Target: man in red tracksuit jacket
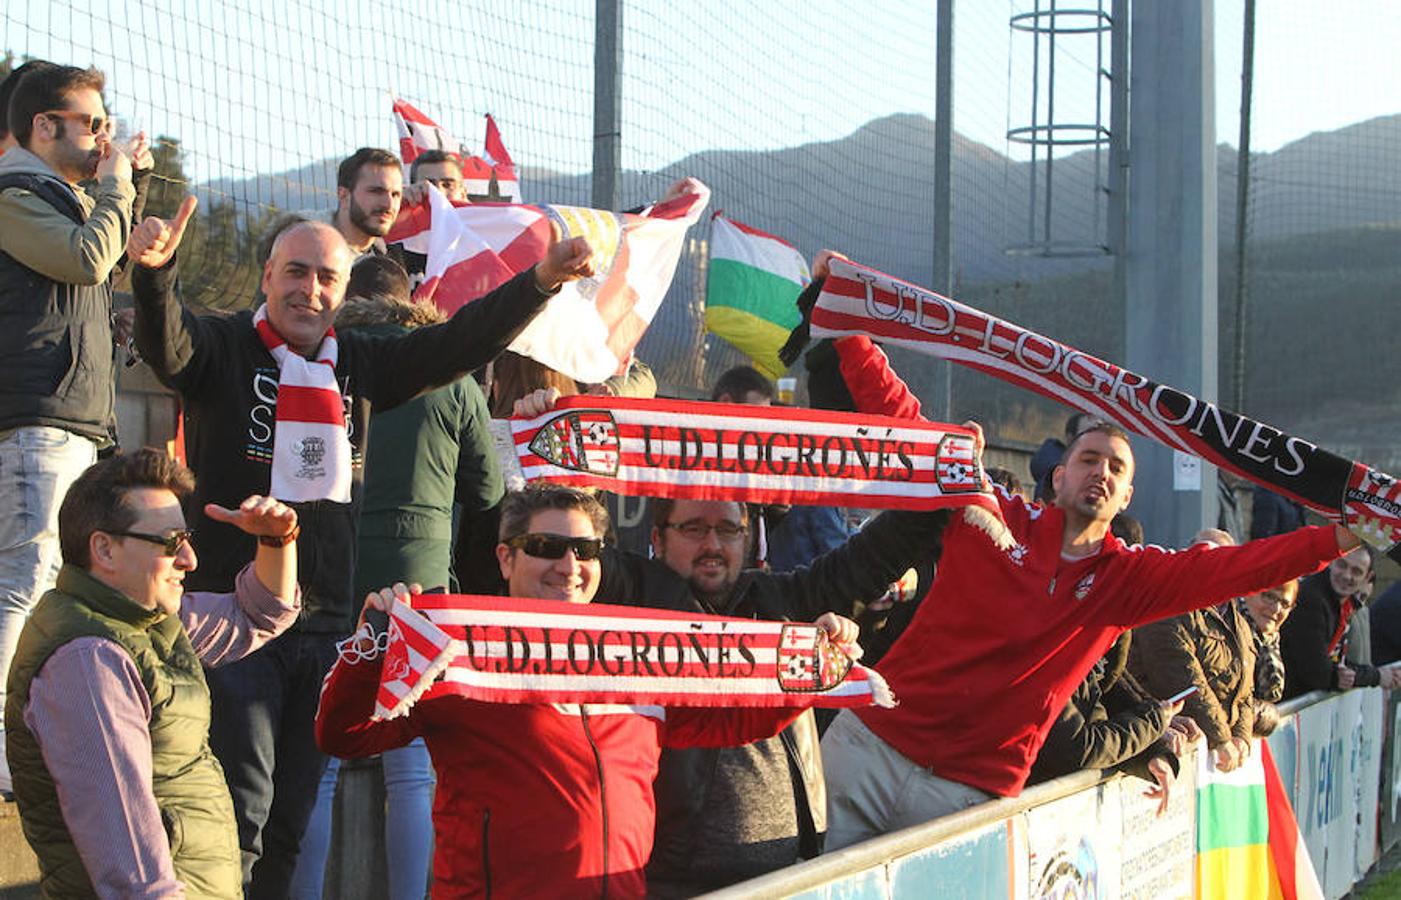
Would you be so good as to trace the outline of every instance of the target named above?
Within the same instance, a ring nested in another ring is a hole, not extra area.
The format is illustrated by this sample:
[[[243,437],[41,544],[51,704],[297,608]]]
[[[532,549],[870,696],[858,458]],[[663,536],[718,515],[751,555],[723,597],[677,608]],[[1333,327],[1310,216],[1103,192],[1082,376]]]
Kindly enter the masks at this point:
[[[643,897],[647,891],[644,870],[652,849],[655,814],[653,786],[662,747],[731,746],[773,736],[797,717],[799,709],[705,709],[610,705],[487,704],[451,695],[418,702],[407,717],[370,723],[382,667],[364,624],[327,677],[316,722],[317,742],[325,752],[344,757],[367,756],[425,738],[439,781],[434,807],[434,898],[548,896]],[[607,511],[590,494],[567,486],[538,485],[503,500],[498,558],[511,595],[590,603],[599,584],[599,553],[608,525]],[[855,641],[856,623],[829,614],[817,620],[839,644]],[[395,592],[388,589],[367,599],[366,607],[387,608]],[[395,586],[400,598],[407,601],[407,588]]]
[[[1078,684],[1125,629],[1259,591],[1316,570],[1360,542],[1341,527],[1309,528],[1236,547],[1195,546],[1179,553],[1151,546],[1130,548],[1109,532],[1110,520],[1131,501],[1134,460],[1125,432],[1101,421],[1080,433],[1052,475],[1056,504],[1045,508],[1000,493],[1002,513],[1017,544],[1001,551],[983,531],[955,515],[944,534],[943,553],[933,586],[907,629],[877,666],[901,701],[899,707],[842,713],[821,741],[829,790],[828,851],[943,815],[991,798],[1018,795],[1048,730]],[[883,353],[866,338],[844,338],[835,342],[845,380],[860,412],[917,417],[918,404],[891,371]]]

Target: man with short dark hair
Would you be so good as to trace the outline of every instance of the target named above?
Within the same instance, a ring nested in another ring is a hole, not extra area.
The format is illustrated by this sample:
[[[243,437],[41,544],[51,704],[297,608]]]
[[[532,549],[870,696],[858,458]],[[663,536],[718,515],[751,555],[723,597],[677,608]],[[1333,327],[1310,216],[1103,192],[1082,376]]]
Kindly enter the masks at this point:
[[[58,516],[64,563],[55,588],[44,595],[24,629],[15,655],[5,713],[16,794],[25,834],[40,859],[42,893],[47,897],[235,897],[240,893],[239,854],[233,812],[223,774],[208,745],[210,701],[202,666],[217,666],[246,656],[294,622],[297,612],[296,556],[297,516],[290,508],[268,497],[251,496],[232,509],[209,504],[205,515],[239,529],[259,541],[253,562],[239,572],[233,594],[186,593],[183,580],[198,564],[179,501],[195,487],[190,471],[156,450],[147,449],[95,463],[72,484]]]
[[[776,397],[773,383],[759,371],[750,366],[740,365],[732,368],[723,373],[716,382],[711,393],[711,401],[724,402],[763,406],[770,406]]]
[[[40,59],[32,59],[12,69],[0,84],[0,155],[19,144],[10,131],[8,115],[11,100],[20,81],[28,74],[32,72],[53,67],[53,63]]]
[[[1003,516],[1016,543],[1003,550],[985,532],[956,515],[943,533],[944,551],[931,591],[908,628],[878,665],[901,701],[898,709],[841,713],[822,739],[829,786],[829,850],[950,813],[998,796],[1018,795],[1051,723],[1093,665],[1125,629],[1262,589],[1316,568],[1360,542],[1346,528],[1317,528],[1238,547],[1196,547],[1176,553],[1153,547],[1129,548],[1109,532],[1112,518],[1127,507],[1133,492],[1134,459],[1126,433],[1107,422],[1083,427],[1051,474],[1056,505],[1041,507],[999,492]],[[859,410],[886,413],[871,385],[850,384]]]
[[[352,585],[360,466],[371,409],[388,409],[455,379],[494,358],[520,333],[564,283],[592,271],[592,253],[585,239],[555,240],[537,265],[462,308],[448,321],[388,339],[353,333],[339,335],[330,327],[343,300],[353,254],[338,230],[323,222],[294,223],[275,239],[263,273],[264,306],[228,317],[196,316],[183,309],[176,295],[174,253],[196,203],[190,196],[173,222],[150,218],[137,227],[131,242],[138,347],[160,380],[180,393],[185,416],[187,451],[197,473],[213,473],[199,484],[191,519],[203,531],[198,503],[258,489],[295,502],[304,524],[302,568],[305,611],[297,627],[258,655],[210,676],[217,707],[210,739],[226,770],[239,821],[248,896],[284,898],[326,759],[316,748],[312,728],[320,685],[335,656],[335,641],[349,632],[354,618]],[[206,564],[194,578],[203,586],[227,585],[248,542],[232,530],[211,523]]]
[[[384,236],[388,234],[398,216],[403,193],[403,174],[399,158],[389,151],[364,146],[339,164],[337,172],[337,206],[327,219],[342,235],[356,258],[369,254],[385,254]]]
[[[775,734],[798,710],[746,708],[718,709],[596,704],[484,703],[452,694],[419,701],[405,717],[370,722],[382,670],[372,633],[363,625],[328,677],[317,720],[317,739],[328,752],[347,757],[372,755],[422,737],[427,743],[440,779],[435,812],[434,895],[447,896],[641,897],[650,893],[643,869],[651,853],[654,824],[653,784],[662,747],[725,746]],[[498,561],[510,595],[585,604],[594,600],[602,579],[600,557],[608,527],[607,510],[590,494],[575,488],[544,484],[508,496],[503,502]],[[838,644],[855,640],[856,624],[828,615],[817,620]],[[410,601],[403,584],[367,597],[365,609],[387,609],[395,596]]]
[[[0,158],[0,395],[0,683],[29,610],[53,583],[58,571],[57,510],[69,485],[111,441],[109,429],[114,421],[115,376],[112,321],[112,276],[130,230],[135,196],[131,164],[124,152],[110,143],[110,123],[101,96],[105,81],[100,71],[69,66],[35,65],[14,86],[9,107],[9,127],[16,144]],[[0,796],[9,792],[10,781],[0,742]],[[95,177],[96,185],[91,196],[78,185]]]
[[[1363,610],[1370,591],[1370,581],[1374,574],[1370,551],[1367,547],[1360,547],[1333,561],[1326,569],[1300,582],[1295,612],[1280,627],[1280,647],[1285,669],[1285,700],[1314,690],[1347,690],[1354,687],[1382,686],[1391,689],[1401,686],[1401,668],[1379,669],[1371,665],[1349,661],[1348,626],[1353,617]]]
[[[806,621],[828,611],[849,617],[856,602],[876,599],[932,546],[947,514],[892,511],[882,514],[845,543],[788,574],[745,568],[745,544],[751,524],[749,506],[736,502],[651,498],[653,558],[610,549],[604,558],[598,596],[606,602],[639,603],[662,608],[779,621]],[[651,892],[659,896],[684,895],[714,889],[768,872],[821,852],[826,822],[823,779],[814,718],[806,713],[781,735],[740,748],[664,752],[657,781],[657,842],[648,871]],[[528,419],[550,410],[559,394],[548,389],[519,400],[515,413]]]
[[[410,184],[420,184],[433,183],[449,201],[466,201],[467,197],[461,164],[457,156],[442,150],[427,150],[420,153],[412,162],[410,168]]]

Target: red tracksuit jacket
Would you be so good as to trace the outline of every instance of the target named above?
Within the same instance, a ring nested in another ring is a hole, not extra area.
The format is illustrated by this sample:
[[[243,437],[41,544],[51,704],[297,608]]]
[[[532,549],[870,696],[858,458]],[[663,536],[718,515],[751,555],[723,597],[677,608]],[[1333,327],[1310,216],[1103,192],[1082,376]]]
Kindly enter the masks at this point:
[[[370,723],[381,667],[379,660],[352,665],[337,661],[324,686],[316,724],[316,741],[325,752],[344,758],[366,756],[404,745],[420,735],[426,741],[438,779],[434,810],[435,847],[433,897],[644,897],[646,892],[644,869],[652,849],[655,813],[653,786],[661,747],[731,746],[773,736],[800,714],[798,709],[704,709],[633,706],[558,706],[534,704],[487,704],[453,696],[420,701],[405,718]]]
[[[998,494],[1005,519],[1018,544],[1012,551],[997,550],[986,534],[955,515],[946,531],[936,579],[908,628],[877,666],[901,702],[895,709],[870,708],[856,711],[868,727],[896,750],[942,777],[1008,797],[1019,793],[1050,726],[1077,686],[1123,630],[1274,586],[1319,569],[1339,555],[1334,528],[1309,528],[1240,546],[1173,551],[1151,546],[1131,549],[1109,534],[1097,555],[1071,562],[1061,558],[1064,513]],[[845,338],[835,342],[843,374],[859,411],[908,417],[918,416],[918,403],[892,371],[883,353],[866,338]]]

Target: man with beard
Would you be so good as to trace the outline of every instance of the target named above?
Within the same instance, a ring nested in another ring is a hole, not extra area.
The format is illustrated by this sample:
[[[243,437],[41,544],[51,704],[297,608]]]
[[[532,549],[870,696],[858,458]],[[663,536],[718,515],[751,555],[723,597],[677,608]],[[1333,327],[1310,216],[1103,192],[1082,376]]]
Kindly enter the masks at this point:
[[[109,425],[113,420],[115,377],[112,328],[112,277],[130,231],[135,194],[130,159],[110,142],[110,121],[100,96],[106,79],[98,70],[51,65],[35,67],[14,86],[8,123],[15,145],[0,158],[0,353],[0,405],[0,703],[4,698],[4,676],[28,613],[58,575],[60,559],[57,525],[58,509],[69,486],[96,459],[97,451],[110,444]],[[0,739],[0,794],[8,794],[11,784]],[[80,182],[97,179],[91,194],[79,188]]]
[[[327,220],[341,233],[356,259],[369,254],[381,255],[387,252],[383,239],[389,232],[398,216],[403,194],[403,174],[399,158],[388,151],[364,146],[340,163],[337,174],[337,206]]]
[[[855,602],[878,599],[932,544],[943,514],[886,512],[841,546],[786,574],[743,568],[750,509],[743,503],[652,498],[652,560],[619,551],[605,555],[599,597],[606,602],[640,602],[666,608],[770,620],[809,621],[828,611],[851,617]],[[664,750],[657,780],[657,827],[655,848],[648,869],[649,890],[655,897],[689,896],[757,876],[820,853],[826,829],[825,788],[815,719],[809,711],[777,736],[741,747]]]

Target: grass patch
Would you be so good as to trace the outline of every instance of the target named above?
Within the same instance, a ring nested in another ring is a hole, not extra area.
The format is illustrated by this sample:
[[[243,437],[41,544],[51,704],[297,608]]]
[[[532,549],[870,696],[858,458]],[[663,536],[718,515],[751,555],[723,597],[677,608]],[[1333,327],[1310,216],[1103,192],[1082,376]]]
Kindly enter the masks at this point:
[[[1401,869],[1384,874],[1370,883],[1353,895],[1358,900],[1394,900],[1394,898],[1401,898]]]

